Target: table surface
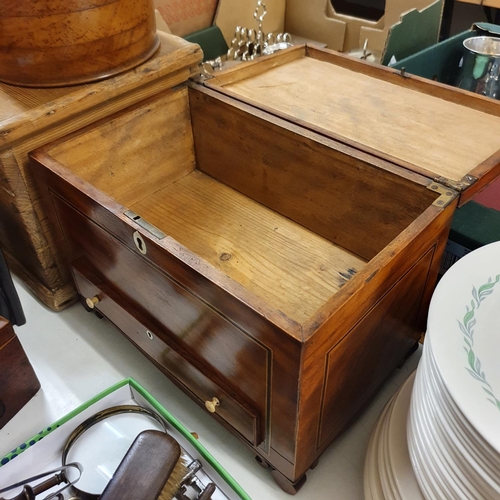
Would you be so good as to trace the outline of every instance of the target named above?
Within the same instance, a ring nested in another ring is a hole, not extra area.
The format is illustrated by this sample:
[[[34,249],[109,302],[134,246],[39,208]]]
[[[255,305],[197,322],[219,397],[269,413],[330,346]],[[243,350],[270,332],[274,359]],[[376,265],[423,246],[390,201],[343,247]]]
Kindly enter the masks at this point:
[[[41,382],[42,389],[0,432],[0,456],[4,455],[28,438],[106,388],[125,378],[133,377],[190,430],[198,433],[201,442],[254,500],[291,499],[275,483],[268,471],[258,465],[249,449],[241,445],[240,441],[193,402],[153,365],[108,321],[86,312],[79,303],[59,313],[52,312],[32,296],[22,282],[14,278],[27,320],[26,324],[15,330]],[[315,469],[309,472],[306,484],[294,498],[298,500],[313,499],[358,500],[363,499],[363,476],[364,460],[371,431],[385,404],[417,366],[421,353],[421,348],[407,360],[403,367],[392,374],[375,397],[349,429],[326,450]],[[3,486],[0,468],[0,488]]]

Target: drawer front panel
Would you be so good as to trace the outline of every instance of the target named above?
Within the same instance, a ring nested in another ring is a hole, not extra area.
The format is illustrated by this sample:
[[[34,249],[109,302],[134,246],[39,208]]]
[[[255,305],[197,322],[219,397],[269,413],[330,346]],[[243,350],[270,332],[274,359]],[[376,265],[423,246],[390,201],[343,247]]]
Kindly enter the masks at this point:
[[[121,295],[100,279],[83,259],[78,259],[71,268],[78,291],[85,298],[97,297],[95,308],[105,316],[127,336],[133,343],[188,392],[202,406],[216,398],[219,404],[214,408],[216,416],[228,423],[246,439],[256,446],[262,439],[260,429],[260,416],[257,410],[237,395],[229,387],[221,388],[226,384],[220,379],[218,385],[213,379],[219,377],[212,373],[206,376],[211,367],[204,367],[202,362],[196,359],[189,350],[172,340],[169,344],[163,340],[163,328],[152,323],[138,311],[132,308]]]
[[[232,323],[169,276],[168,271],[152,264],[137,251],[128,247],[111,233],[77,210],[53,191],[51,196],[58,222],[68,249],[71,263],[84,257],[97,277],[120,296],[127,309],[136,311],[150,324],[158,337],[172,348],[167,357],[171,361],[157,360],[174,377],[184,377],[183,385],[193,394],[199,394],[202,383],[182,362],[174,363],[175,351],[183,350],[188,354],[184,357],[203,374],[213,381],[243,407],[251,408],[257,420],[244,430],[234,422],[227,420],[235,429],[254,445],[264,442],[264,446],[268,446],[267,429],[270,399],[268,395],[269,373],[272,354],[269,349]],[[113,226],[128,226],[125,221],[115,217]],[[208,398],[202,390],[198,400]],[[117,318],[110,318],[113,322],[117,323]]]

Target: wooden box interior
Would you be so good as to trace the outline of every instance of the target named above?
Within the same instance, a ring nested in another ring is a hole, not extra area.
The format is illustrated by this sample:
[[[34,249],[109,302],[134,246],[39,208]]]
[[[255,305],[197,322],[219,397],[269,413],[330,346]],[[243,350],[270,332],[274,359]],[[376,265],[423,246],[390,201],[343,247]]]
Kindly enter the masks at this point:
[[[260,111],[234,103],[210,90],[194,85],[166,92],[56,143],[46,150],[49,155],[92,186],[149,222],[245,289],[245,297],[255,297],[299,325],[308,320],[339,291],[341,287],[414,222],[440,195],[426,188],[430,182],[416,182],[388,163],[307,131],[277,118],[269,119]]]

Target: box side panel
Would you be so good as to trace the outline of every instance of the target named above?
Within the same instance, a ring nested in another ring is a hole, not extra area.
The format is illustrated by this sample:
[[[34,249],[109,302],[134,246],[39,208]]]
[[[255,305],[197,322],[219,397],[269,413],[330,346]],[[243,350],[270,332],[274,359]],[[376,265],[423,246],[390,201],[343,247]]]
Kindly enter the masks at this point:
[[[167,91],[126,110],[94,124],[47,148],[48,154],[83,179],[112,197],[124,206],[130,206],[190,172],[194,167],[194,150],[186,89],[182,87],[175,91]]]
[[[366,270],[367,275],[359,276],[346,286],[352,289],[348,299],[337,308],[330,304],[333,312],[315,332],[311,331],[311,342],[306,343],[301,384],[298,443],[297,448],[301,458],[297,461],[297,474],[305,472],[309,463],[320,455],[337,434],[343,430],[420,337],[425,328],[428,306],[436,282],[453,212],[456,206],[456,201],[443,210],[432,207],[404,234],[371,262],[375,267]],[[349,380],[344,379],[349,373]]]
[[[430,267],[435,251],[434,246],[389,290],[379,300],[341,341],[325,355],[325,377],[322,398],[322,407],[317,446],[318,449],[345,425],[346,416],[356,411],[385,379],[390,371],[401,361],[403,356],[419,339],[418,322],[418,315]],[[357,405],[353,405],[353,399],[357,400]]]
[[[43,302],[53,309],[58,310],[65,307],[74,301],[75,297],[74,289],[60,273],[56,265],[53,254],[47,243],[42,224],[34,208],[33,194],[28,187],[25,177],[20,171],[25,168],[23,164],[18,162],[12,149],[7,149],[0,154],[0,239],[2,248],[11,270],[23,279]]]

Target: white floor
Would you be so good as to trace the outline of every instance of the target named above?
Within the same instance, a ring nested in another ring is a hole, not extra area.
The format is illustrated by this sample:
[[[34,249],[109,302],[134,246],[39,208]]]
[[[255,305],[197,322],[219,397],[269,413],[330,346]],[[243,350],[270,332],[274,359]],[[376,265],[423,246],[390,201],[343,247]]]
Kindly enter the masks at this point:
[[[198,433],[201,441],[212,454],[254,500],[291,499],[276,486],[269,473],[256,463],[252,454],[238,439],[212,419],[176,387],[157,369],[107,320],[100,320],[77,304],[62,312],[55,313],[44,307],[31,295],[20,281],[15,281],[27,320],[23,327],[16,327],[16,331],[34,367],[42,386],[41,391],[0,431],[0,457],[37,432],[114,383],[128,377],[133,377],[190,430]],[[294,497],[298,500],[313,499],[363,500],[363,473],[364,459],[371,431],[384,405],[416,367],[421,354],[420,348],[401,369],[395,371],[369,406],[351,427],[331,445],[321,458],[318,466],[308,473],[308,480],[300,492]]]

